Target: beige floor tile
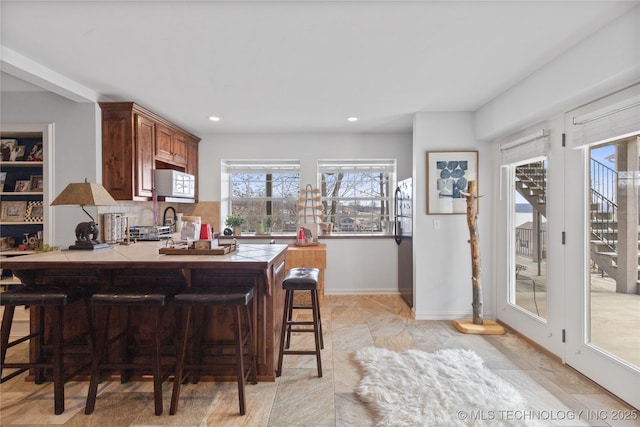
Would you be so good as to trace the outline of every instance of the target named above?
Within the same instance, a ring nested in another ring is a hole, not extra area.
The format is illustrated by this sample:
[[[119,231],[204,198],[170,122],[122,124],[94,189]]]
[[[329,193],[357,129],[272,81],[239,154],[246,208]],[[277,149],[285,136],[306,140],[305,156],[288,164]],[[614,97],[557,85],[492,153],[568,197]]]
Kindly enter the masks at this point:
[[[333,368],[335,388],[335,394],[344,394],[351,393],[358,385],[362,376],[360,366],[355,360],[353,351],[333,351]]]
[[[365,407],[363,403],[359,401],[355,393],[336,393],[335,399],[336,415],[336,426],[369,427],[375,425],[374,421],[369,410]]]
[[[459,333],[449,321],[417,321],[398,295],[368,295],[364,296],[326,296],[322,308],[325,348],[322,352],[323,377],[318,379],[315,356],[285,355],[282,376],[275,381],[246,386],[247,415],[239,416],[237,383],[203,382],[183,385],[178,412],[175,416],[168,415],[172,383],[167,381],[163,388],[165,413],[159,417],[153,414],[153,384],[149,381],[127,383],[107,382],[100,384],[95,413],[87,417],[84,411],[88,382],[76,381],[66,384],[65,414],[53,416],[52,384],[37,385],[24,381],[24,374],[0,386],[0,426],[46,426],[84,427],[89,426],[130,427],[171,426],[192,427],[227,426],[258,427],[262,426],[279,427],[311,426],[364,427],[375,425],[373,413],[354,394],[363,374],[353,356],[361,347],[376,346],[401,351],[413,348],[431,352],[448,348],[467,348],[476,351],[483,359],[487,367],[512,383],[523,395],[534,410],[576,415],[581,411],[582,418],[560,420],[552,425],[640,426],[640,422],[631,418],[640,414],[619,401],[572,369],[564,365],[513,333],[499,336],[482,336]],[[294,334],[292,346],[314,347],[313,334]],[[19,346],[8,353],[10,359],[27,350]],[[611,421],[613,414],[625,415],[628,419]]]
[[[306,369],[297,369],[284,372],[279,380],[278,389],[269,420],[269,425],[282,426],[311,425],[315,426],[326,425],[335,425],[335,410],[333,374],[331,370],[327,370],[322,378],[318,378],[316,370]]]
[[[363,324],[343,324],[335,323],[333,326],[332,343],[334,351],[353,351],[365,347],[374,345],[373,339],[370,333],[368,326]]]

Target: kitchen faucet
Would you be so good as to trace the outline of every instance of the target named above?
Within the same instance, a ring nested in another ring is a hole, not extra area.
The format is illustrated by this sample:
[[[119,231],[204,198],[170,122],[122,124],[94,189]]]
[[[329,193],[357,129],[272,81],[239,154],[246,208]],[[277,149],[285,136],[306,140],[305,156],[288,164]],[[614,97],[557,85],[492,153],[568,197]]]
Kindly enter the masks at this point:
[[[176,211],[173,207],[169,206],[164,210],[163,217],[163,225],[172,225],[173,229],[173,231],[176,231],[175,226],[176,228],[177,219],[177,215]],[[167,218],[167,213],[169,210],[173,211],[173,221],[172,223],[168,223]]]

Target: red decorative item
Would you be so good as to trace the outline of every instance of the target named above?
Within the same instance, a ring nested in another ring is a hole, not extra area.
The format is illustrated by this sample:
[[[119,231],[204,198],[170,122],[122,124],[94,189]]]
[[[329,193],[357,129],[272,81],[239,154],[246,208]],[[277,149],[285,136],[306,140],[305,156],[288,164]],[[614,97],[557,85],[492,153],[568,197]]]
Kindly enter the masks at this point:
[[[210,224],[206,223],[201,224],[200,235],[200,240],[211,240],[212,236],[212,232]]]

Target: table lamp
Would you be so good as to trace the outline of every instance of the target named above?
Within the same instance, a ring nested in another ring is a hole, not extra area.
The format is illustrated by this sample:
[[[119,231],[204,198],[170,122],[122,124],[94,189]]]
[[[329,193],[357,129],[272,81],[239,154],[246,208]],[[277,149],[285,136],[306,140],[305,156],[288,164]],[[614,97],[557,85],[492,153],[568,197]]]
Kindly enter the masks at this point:
[[[84,206],[117,206],[118,204],[102,185],[94,183],[90,183],[85,179],[85,183],[70,183],[58,196],[51,204],[51,206],[75,206],[79,205],[86,214],[91,218],[91,222],[80,222],[75,229],[76,241],[75,245],[70,246],[69,249],[88,250],[92,250],[104,248],[109,248],[108,244],[102,243],[98,240],[99,232],[99,224],[95,222],[94,218],[85,210]]]

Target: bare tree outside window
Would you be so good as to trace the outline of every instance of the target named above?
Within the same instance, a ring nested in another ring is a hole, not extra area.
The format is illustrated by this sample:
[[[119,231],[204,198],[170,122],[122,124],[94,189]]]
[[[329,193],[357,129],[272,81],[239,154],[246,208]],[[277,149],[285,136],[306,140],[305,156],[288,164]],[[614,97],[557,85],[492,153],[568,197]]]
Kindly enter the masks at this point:
[[[279,170],[280,166],[267,163],[260,165],[252,165],[249,171],[245,163],[227,165],[230,173],[230,190],[231,212],[239,214],[247,218],[242,231],[254,232],[257,230],[257,224],[266,222],[269,217],[272,230],[276,232],[295,231],[296,217],[296,201],[299,193],[300,183],[299,172],[288,165],[283,171]]]
[[[395,161],[344,161],[340,163],[320,161],[318,167],[321,191],[325,217],[324,222],[333,223],[333,231],[353,233],[381,232],[386,231],[389,223],[392,189],[395,179]]]

